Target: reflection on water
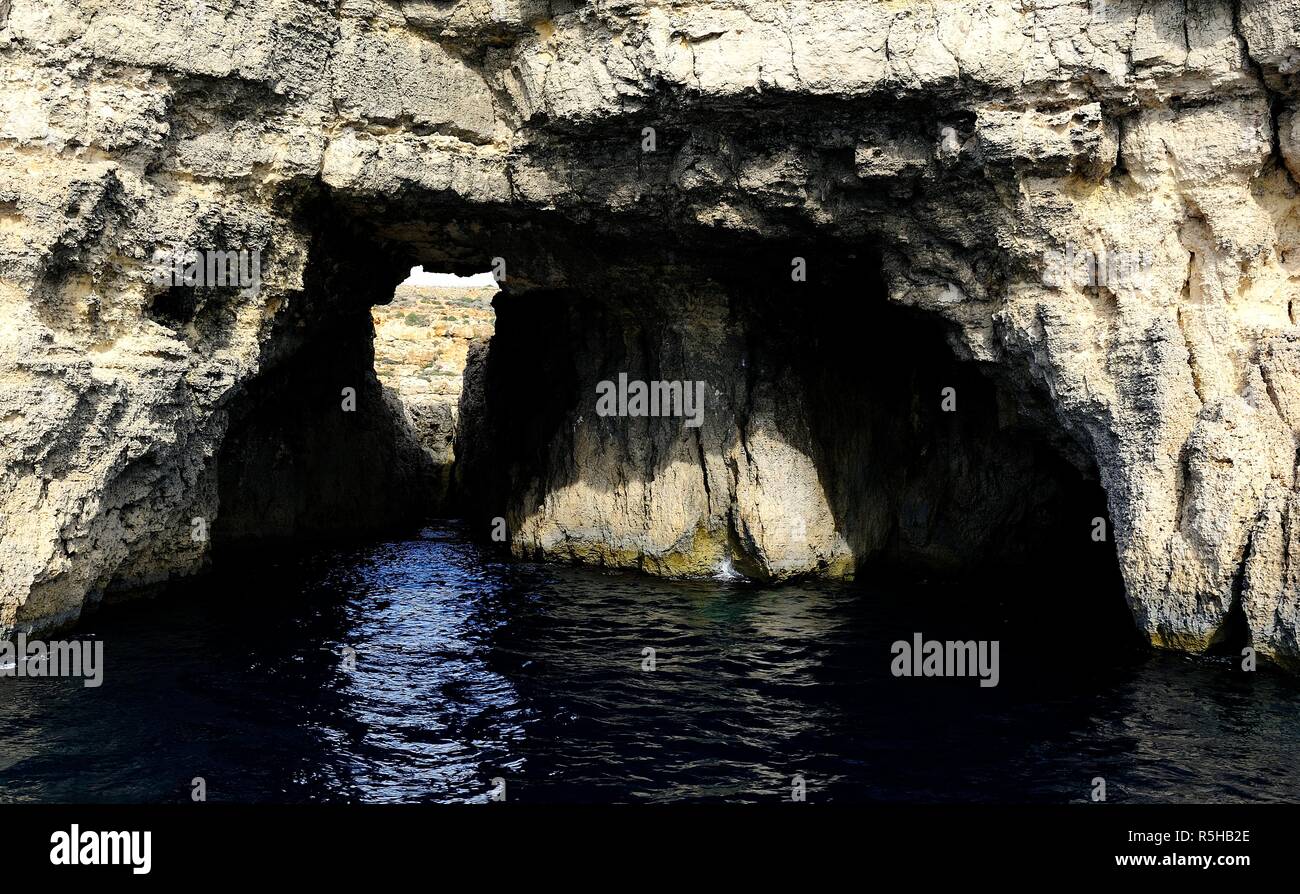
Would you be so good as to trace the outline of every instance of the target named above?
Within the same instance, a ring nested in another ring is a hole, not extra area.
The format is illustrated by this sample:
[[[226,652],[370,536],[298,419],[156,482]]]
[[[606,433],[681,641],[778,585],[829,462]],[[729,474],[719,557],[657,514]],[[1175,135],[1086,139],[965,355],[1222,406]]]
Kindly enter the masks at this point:
[[[0,679],[0,801],[184,801],[194,777],[204,777],[210,801],[484,801],[499,776],[511,801],[774,801],[788,797],[796,773],[807,781],[809,801],[1076,801],[1088,799],[1092,777],[1104,776],[1111,801],[1300,800],[1293,754],[1300,727],[1300,685],[1279,673],[1241,674],[1225,661],[1100,650],[1084,630],[1065,643],[1061,630],[990,599],[932,585],[753,587],[726,581],[670,583],[635,576],[503,563],[479,551],[451,525],[428,529],[416,540],[252,562],[203,582],[183,585],[163,599],[120,607],[91,620],[82,634],[105,639],[105,685],[89,690],[76,680]],[[939,639],[1000,639],[1001,686],[981,690],[975,680],[897,679],[890,675],[890,643],[919,631]],[[356,649],[356,669],[347,669],[344,649]],[[642,669],[651,648],[656,669]]]

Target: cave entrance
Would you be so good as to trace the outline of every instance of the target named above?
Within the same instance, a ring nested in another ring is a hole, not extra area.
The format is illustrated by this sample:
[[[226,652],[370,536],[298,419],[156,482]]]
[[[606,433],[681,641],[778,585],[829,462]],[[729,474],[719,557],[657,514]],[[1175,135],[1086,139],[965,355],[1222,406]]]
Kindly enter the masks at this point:
[[[455,443],[464,378],[471,355],[486,349],[495,329],[495,313],[491,304],[499,289],[491,273],[483,272],[467,276],[426,271],[418,265],[396,289],[391,303],[373,307],[375,373],[386,394],[400,406],[400,416],[432,462],[434,478],[428,497],[427,515],[452,513],[454,498],[452,477],[455,463]]]
[[[889,299],[879,256],[869,248],[843,246],[815,251],[804,244],[710,246],[649,259],[641,246],[606,237],[597,257],[569,271],[564,288],[504,289],[497,300],[498,326],[475,380],[479,411],[466,419],[462,434],[473,447],[458,459],[474,530],[488,532],[493,515],[506,520],[514,555],[694,577],[733,568],[751,579],[780,581],[802,577],[943,577],[964,582],[1003,608],[1072,630],[1108,630],[1105,640],[1131,642],[1134,626],[1124,599],[1105,495],[1084,453],[1055,430],[1047,403],[955,352],[953,331],[941,320]],[[676,417],[602,416],[596,404],[610,382],[706,383],[708,410],[697,428]],[[600,245],[590,233],[577,244]]]
[[[444,513],[449,502],[456,421],[463,370],[471,347],[490,338],[494,321],[491,300],[497,289],[490,273],[465,276],[432,272],[371,255],[372,270],[354,252],[350,263],[317,265],[302,302],[305,309],[284,323],[283,356],[272,356],[233,413],[218,465],[219,519],[212,536],[218,550],[372,537],[405,532],[427,519]],[[391,284],[402,269],[410,271],[395,286]]]
[[[503,524],[515,556],[699,577],[730,567],[757,581],[892,574],[979,576],[1020,608],[1101,626],[1133,625],[1125,606],[1104,495],[1085,459],[1053,425],[1050,406],[986,368],[958,359],[947,323],[889,299],[880,255],[870,246],[720,237],[650,250],[635,230],[617,232],[597,224],[444,222],[397,220],[375,225],[364,253],[342,235],[316,253],[299,311],[288,316],[280,346],[233,417],[220,462],[219,542],[374,534],[439,514],[463,515],[484,541]],[[595,410],[601,383],[622,377],[648,382],[705,382],[708,402],[702,426],[686,426],[680,418],[603,417]],[[394,302],[395,291],[423,288],[429,274],[411,267],[421,257],[450,272],[480,273],[467,302]],[[427,345],[460,325],[459,367],[447,368]],[[505,257],[511,275],[499,284],[479,272],[495,263]],[[1107,528],[1106,541],[1091,537],[1099,518]]]

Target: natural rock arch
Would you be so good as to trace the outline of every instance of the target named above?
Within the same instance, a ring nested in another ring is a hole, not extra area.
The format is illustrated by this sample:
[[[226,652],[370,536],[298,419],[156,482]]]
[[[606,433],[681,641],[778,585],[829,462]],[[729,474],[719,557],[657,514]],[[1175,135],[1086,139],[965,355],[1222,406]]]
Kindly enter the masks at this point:
[[[0,396],[0,627],[46,627],[76,619],[89,598],[201,568],[209,549],[189,536],[192,517],[220,520],[217,458],[240,395],[312,333],[371,301],[325,283],[334,260],[321,234],[344,240],[349,261],[369,254],[381,292],[409,261],[467,273],[506,257],[515,301],[534,288],[592,296],[624,277],[692,277],[675,302],[703,294],[711,274],[689,255],[747,243],[777,259],[857,248],[878,253],[890,301],[941,321],[959,358],[980,364],[1045,439],[1104,485],[1129,603],[1139,627],[1156,644],[1204,650],[1236,610],[1263,653],[1294,659],[1299,609],[1292,544],[1299,386],[1294,317],[1296,229],[1294,63],[1300,12],[1291,1],[1076,4],[853,2],[623,4],[349,3],[332,10],[289,0],[221,8],[142,3],[113,8],[16,0],[0,30],[0,55],[12,85],[0,106],[0,368],[9,387]],[[259,250],[264,273],[257,297],[206,304],[200,325],[158,302],[154,252],[175,247]],[[592,238],[601,246],[640,245],[654,252],[587,261]],[[732,287],[689,312],[744,302]],[[1083,273],[1061,276],[1066,255]]]

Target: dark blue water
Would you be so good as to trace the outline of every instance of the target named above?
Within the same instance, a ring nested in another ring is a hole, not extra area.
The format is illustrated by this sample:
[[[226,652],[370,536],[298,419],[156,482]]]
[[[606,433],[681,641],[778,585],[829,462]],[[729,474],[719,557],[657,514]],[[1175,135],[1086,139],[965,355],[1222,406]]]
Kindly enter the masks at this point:
[[[718,582],[669,583],[636,576],[506,563],[483,552],[449,524],[407,541],[247,562],[158,598],[102,611],[77,634],[105,640],[106,682],[96,690],[70,680],[0,679],[0,801],[185,801],[194,777],[203,777],[211,801],[484,801],[499,777],[511,802],[779,801],[790,797],[793,776],[805,779],[808,801],[915,801],[1064,802],[1088,800],[1093,777],[1105,777],[1109,801],[1299,801],[1300,684],[1274,672],[1241,673],[1230,661],[1159,655],[1114,646],[1114,629],[1064,631],[1059,620],[1028,617],[1023,599],[1010,604],[948,584],[756,587]],[[917,631],[941,639],[998,638],[1001,685],[982,690],[973,679],[899,679],[890,674],[890,644]],[[656,670],[643,670],[645,648],[655,649]],[[1050,587],[1035,596],[1045,606],[1060,595]],[[356,649],[356,669],[346,668],[344,647]]]

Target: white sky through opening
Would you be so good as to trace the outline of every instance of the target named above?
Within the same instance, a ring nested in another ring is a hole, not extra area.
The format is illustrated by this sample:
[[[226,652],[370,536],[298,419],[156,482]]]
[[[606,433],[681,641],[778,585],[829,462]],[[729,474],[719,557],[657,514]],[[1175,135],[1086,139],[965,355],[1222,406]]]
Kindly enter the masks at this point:
[[[473,288],[496,285],[495,280],[490,272],[486,272],[467,277],[457,276],[453,274],[443,273],[425,272],[421,265],[411,268],[410,275],[401,285],[406,286],[423,286]]]

